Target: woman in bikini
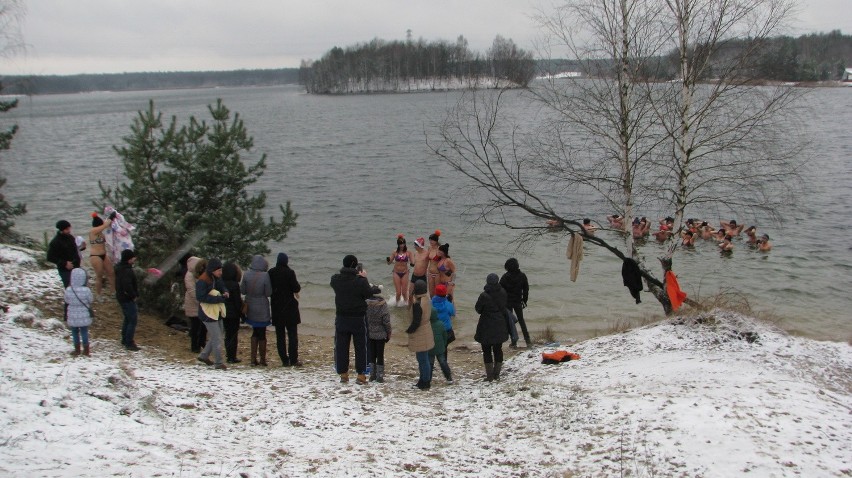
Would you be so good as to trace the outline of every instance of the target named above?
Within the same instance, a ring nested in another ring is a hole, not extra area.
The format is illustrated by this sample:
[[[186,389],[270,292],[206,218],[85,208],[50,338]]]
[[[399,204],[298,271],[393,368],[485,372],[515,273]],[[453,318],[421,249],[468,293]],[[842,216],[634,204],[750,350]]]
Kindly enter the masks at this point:
[[[441,230],[437,230],[429,236],[429,245],[428,254],[429,258],[428,271],[427,275],[428,279],[427,283],[429,296],[434,296],[434,289],[437,284],[438,272],[438,268],[437,263],[440,259],[438,252],[440,245],[439,238],[440,240]]]
[[[448,252],[449,248],[449,244],[446,243],[439,246],[437,255],[438,259],[435,263],[437,272],[436,284],[442,284],[446,286],[447,292],[446,296],[448,301],[453,302],[453,295],[455,283],[456,269],[454,262],[450,257]]]
[[[115,286],[114,270],[113,265],[106,250],[103,231],[110,226],[111,222],[108,218],[106,222],[97,215],[99,214],[92,212],[92,227],[89,232],[88,238],[90,255],[90,262],[94,270],[94,278],[96,298],[100,298],[102,293],[103,279],[107,279],[112,292],[114,292]]]
[[[388,264],[393,264],[393,268],[392,275],[396,294],[395,301],[390,301],[390,305],[400,307],[407,306],[407,300],[409,281],[408,275],[409,269],[409,265],[414,265],[413,255],[408,252],[406,241],[402,233],[397,235],[397,245],[396,249],[391,255],[386,258]]]

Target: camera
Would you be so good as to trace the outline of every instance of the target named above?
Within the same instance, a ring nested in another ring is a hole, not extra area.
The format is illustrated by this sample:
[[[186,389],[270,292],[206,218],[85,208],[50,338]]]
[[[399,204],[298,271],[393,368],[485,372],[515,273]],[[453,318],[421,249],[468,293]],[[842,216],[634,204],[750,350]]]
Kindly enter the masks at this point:
[[[363,271],[363,263],[360,263],[360,262],[356,265],[355,270],[359,273]]]

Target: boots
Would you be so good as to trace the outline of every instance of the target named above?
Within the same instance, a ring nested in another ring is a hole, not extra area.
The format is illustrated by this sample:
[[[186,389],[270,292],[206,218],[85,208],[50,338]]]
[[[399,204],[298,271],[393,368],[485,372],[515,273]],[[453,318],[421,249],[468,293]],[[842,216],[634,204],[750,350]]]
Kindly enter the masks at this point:
[[[75,357],[80,355],[81,351],[81,346],[79,343],[75,343],[77,344],[74,344],[74,351],[70,355]]]
[[[356,384],[360,385],[364,385],[367,384],[367,376],[364,374],[358,374],[356,380]]]
[[[349,379],[349,375],[347,371],[346,373],[341,373],[339,374],[340,378],[340,383],[348,383]]]
[[[267,340],[258,340],[259,356],[259,366],[267,366],[266,354],[267,354]]]
[[[251,337],[250,353],[251,355],[251,365],[254,366],[260,365],[257,360],[258,345],[258,341],[256,337]]]
[[[492,363],[484,363],[485,367],[486,375],[485,381],[490,382],[494,380],[494,364]]]
[[[500,378],[500,374],[502,366],[502,362],[495,362],[494,365],[494,380],[499,380]]]
[[[377,381],[377,374],[378,372],[376,363],[372,363],[368,365],[370,370],[369,380],[370,382]]]
[[[88,343],[83,345],[83,352],[82,352],[84,356],[90,356],[90,347]]]
[[[383,364],[379,364],[377,365],[376,366],[376,382],[380,383],[384,383],[384,366]]]

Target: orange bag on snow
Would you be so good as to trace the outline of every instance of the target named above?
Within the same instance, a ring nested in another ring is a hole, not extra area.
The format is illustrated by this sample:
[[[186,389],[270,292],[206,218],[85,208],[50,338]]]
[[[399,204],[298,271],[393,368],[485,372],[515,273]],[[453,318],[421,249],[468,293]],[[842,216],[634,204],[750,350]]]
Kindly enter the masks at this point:
[[[559,350],[552,352],[542,352],[542,364],[556,364],[573,360],[579,360],[581,355],[563,350]]]

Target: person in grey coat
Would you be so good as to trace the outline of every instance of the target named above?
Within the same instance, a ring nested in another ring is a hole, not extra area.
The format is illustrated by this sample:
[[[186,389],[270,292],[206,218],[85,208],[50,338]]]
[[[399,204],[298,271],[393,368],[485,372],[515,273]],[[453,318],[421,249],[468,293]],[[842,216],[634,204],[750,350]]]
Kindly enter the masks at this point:
[[[474,338],[476,342],[480,343],[483,353],[483,359],[486,372],[486,381],[491,381],[499,379],[503,358],[502,344],[509,339],[509,333],[506,322],[507,294],[500,284],[498,274],[491,273],[487,275],[486,284],[475,305],[475,311],[480,314]]]
[[[260,255],[253,255],[249,269],[243,276],[240,288],[245,295],[245,301],[248,305],[248,310],[246,316],[246,321],[253,329],[251,340],[251,366],[267,366],[266,354],[267,350],[266,329],[271,323],[270,303],[269,298],[273,292],[270,278],[267,272],[268,268],[268,261]]]
[[[369,381],[384,382],[384,373],[385,369],[384,356],[385,344],[390,340],[392,331],[390,314],[387,303],[379,294],[380,290],[374,288],[375,295],[367,300],[367,312],[366,314],[368,334],[367,353],[368,362],[370,365],[370,372]]]
[[[67,325],[71,328],[74,347],[73,357],[81,354],[81,341],[82,343],[82,355],[90,356],[89,339],[89,327],[92,323],[93,315],[92,310],[93,294],[87,284],[87,272],[81,268],[73,268],[70,274],[70,285],[65,290],[65,302],[67,306]]]

